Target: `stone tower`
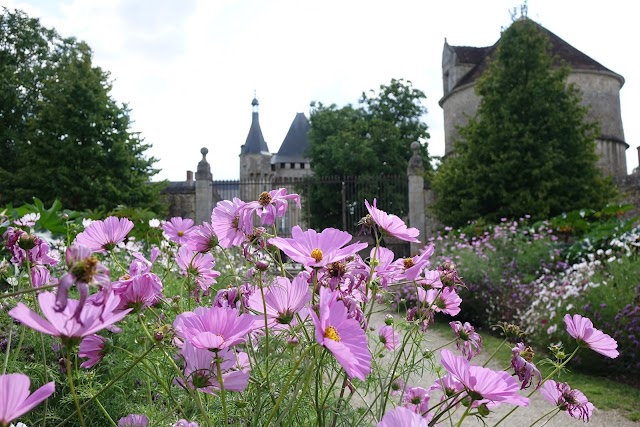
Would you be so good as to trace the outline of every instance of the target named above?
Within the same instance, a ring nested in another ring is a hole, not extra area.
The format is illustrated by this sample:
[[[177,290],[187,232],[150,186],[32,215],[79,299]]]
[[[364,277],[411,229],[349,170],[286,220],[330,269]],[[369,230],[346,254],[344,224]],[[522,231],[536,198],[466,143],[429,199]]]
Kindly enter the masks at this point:
[[[620,90],[624,83],[624,78],[595,61],[540,25],[536,24],[549,38],[551,46],[551,54],[566,62],[572,68],[567,82],[576,84],[582,92],[583,104],[590,106],[587,120],[599,123],[601,133],[596,145],[599,158],[598,167],[604,174],[619,178],[627,176],[625,151],[629,146],[625,141],[621,115]],[[443,98],[439,101],[444,113],[445,143],[445,155],[451,153],[454,142],[458,137],[457,127],[466,125],[468,116],[475,116],[480,100],[475,91],[475,81],[488,69],[488,62],[497,46],[497,42],[492,46],[484,47],[450,46],[445,39],[442,62],[443,72]]]
[[[250,129],[244,145],[241,146],[240,159],[240,198],[245,201],[257,200],[258,195],[270,186],[269,182],[273,179],[273,174],[271,171],[271,160],[272,156],[269,150],[260,128],[258,108],[259,103],[255,96],[251,103],[253,109]]]

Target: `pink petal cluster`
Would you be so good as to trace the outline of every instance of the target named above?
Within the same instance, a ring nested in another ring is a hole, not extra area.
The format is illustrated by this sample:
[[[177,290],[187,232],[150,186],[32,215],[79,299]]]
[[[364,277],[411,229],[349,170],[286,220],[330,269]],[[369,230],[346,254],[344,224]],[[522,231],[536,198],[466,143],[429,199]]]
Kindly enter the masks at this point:
[[[102,305],[93,304],[93,296],[89,298],[88,303],[81,308],[79,316],[74,315],[79,304],[79,300],[69,299],[63,311],[56,311],[55,307],[56,295],[50,292],[44,292],[38,295],[39,305],[46,319],[44,319],[21,302],[7,314],[32,329],[46,334],[60,337],[64,343],[77,341],[81,338],[95,333],[117,322],[126,316],[130,310],[116,311],[120,299],[112,293],[108,294]]]
[[[125,417],[121,418],[118,422],[118,427],[147,427],[149,423],[149,420],[147,416],[142,414],[130,414]]]
[[[222,248],[229,248],[233,246],[240,246],[245,239],[245,235],[244,231],[240,229],[240,214],[245,202],[234,197],[232,201],[226,200],[218,202],[211,215],[211,224],[215,233],[218,238],[219,244]]]
[[[369,201],[365,200],[365,205],[373,221],[384,234],[406,241],[420,243],[420,241],[416,238],[419,234],[419,230],[415,228],[408,228],[404,222],[400,218],[395,215],[387,213],[377,208],[377,199],[374,199],[373,205],[369,205]]]
[[[594,327],[591,320],[578,314],[571,316],[566,313],[564,320],[567,328],[567,332],[581,344],[589,348],[598,353],[610,358],[615,358],[620,354],[617,350],[617,344],[616,340]]]
[[[589,402],[585,395],[577,389],[571,389],[569,385],[565,383],[558,383],[553,380],[547,380],[542,386],[540,391],[544,398],[562,410],[566,411],[571,417],[585,421],[589,421],[595,408],[593,404]]]
[[[420,415],[424,414],[428,411],[429,407],[428,403],[430,398],[428,390],[421,387],[407,387],[402,398],[402,405],[413,412]]]
[[[393,327],[390,325],[384,325],[379,328],[379,337],[380,341],[388,351],[395,351],[401,344],[398,333],[394,331]]]
[[[348,317],[347,306],[341,301],[337,300],[338,294],[323,287],[320,291],[319,316],[312,311],[310,313],[316,329],[316,341],[329,350],[344,369],[349,377],[355,377],[363,381],[371,371],[371,354],[368,348],[367,337],[357,320]]]
[[[84,337],[80,344],[79,349],[78,356],[82,358],[89,358],[85,361],[79,366],[87,369],[91,368],[101,361],[104,355],[105,347],[105,343],[107,342],[107,338],[94,334]]]
[[[303,319],[308,315],[303,310],[311,300],[311,290],[308,283],[308,273],[302,272],[296,276],[292,283],[288,278],[282,277],[277,277],[274,283],[264,290],[264,300],[259,289],[253,292],[248,300],[248,307],[253,311],[257,313],[261,319],[264,319],[265,307],[266,305],[267,326],[262,320],[262,326],[276,329],[277,330],[285,329],[297,324],[296,314]]]
[[[482,338],[475,330],[473,326],[468,321],[463,324],[459,321],[453,321],[448,324],[452,327],[456,336],[456,346],[469,361],[475,356],[479,354],[482,348]]]
[[[30,379],[27,375],[16,373],[10,374],[0,375],[0,425],[7,426],[13,420],[27,413],[51,395],[55,390],[55,382],[49,382],[30,394]]]
[[[258,317],[250,314],[239,314],[235,308],[223,308],[214,306],[210,308],[199,307],[193,312],[186,312],[177,316],[173,324],[177,337],[190,341],[196,348],[206,349],[217,351],[245,342],[248,335],[255,327]]]
[[[375,427],[428,427],[429,423],[428,419],[424,418],[411,410],[401,406],[387,411],[381,420]]]
[[[518,391],[520,388],[518,383],[509,373],[502,371],[497,372],[490,369],[470,364],[464,357],[455,355],[450,351],[445,349],[441,351],[441,361],[446,370],[465,387],[467,394],[473,401],[474,405],[479,405],[485,403],[490,407],[502,403],[506,403],[521,406],[527,406],[529,402],[528,398],[519,395]]]
[[[418,300],[431,306],[434,311],[444,313],[454,317],[456,315],[461,311],[460,306],[462,300],[453,288],[448,287],[440,289],[430,289],[426,291],[421,287],[418,287]]]
[[[292,228],[292,238],[282,238],[278,237],[270,239],[269,243],[280,249],[293,260],[302,264],[308,267],[322,267],[334,262],[343,260],[345,258],[352,255],[368,246],[366,243],[356,243],[344,246],[351,241],[352,237],[348,232],[342,231],[332,228],[328,228],[319,233],[312,229],[303,232],[301,228],[297,225]]]
[[[169,221],[165,222],[162,226],[164,233],[168,239],[181,246],[186,244],[189,241],[191,233],[195,230],[194,226],[194,222],[191,218],[172,217]]]
[[[114,248],[125,239],[134,226],[133,222],[126,218],[119,218],[111,216],[103,220],[95,221],[88,225],[85,230],[77,235],[74,244],[77,245],[84,245],[92,250],[90,251],[105,254]]]
[[[251,234],[253,229],[253,215],[255,213],[259,217],[261,225],[271,225],[275,224],[275,219],[283,217],[285,215],[288,205],[288,201],[294,201],[297,208],[301,208],[300,197],[298,194],[287,194],[285,187],[280,189],[262,192],[259,197],[259,200],[247,203],[243,207],[241,212],[240,227],[247,233]]]
[[[186,246],[182,246],[178,251],[175,259],[183,275],[192,277],[206,296],[211,285],[216,283],[216,278],[221,274],[213,268],[215,264],[212,254],[206,253],[195,252],[191,250]],[[194,295],[198,298],[199,293],[196,288]]]

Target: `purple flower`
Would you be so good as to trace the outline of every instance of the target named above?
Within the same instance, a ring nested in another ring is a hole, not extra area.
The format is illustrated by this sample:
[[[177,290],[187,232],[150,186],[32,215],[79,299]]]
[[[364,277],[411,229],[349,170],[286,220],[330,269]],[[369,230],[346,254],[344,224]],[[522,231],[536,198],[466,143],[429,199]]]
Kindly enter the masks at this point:
[[[153,273],[145,273],[117,283],[113,288],[114,293],[121,298],[120,308],[132,308],[136,313],[156,304],[162,299],[162,291],[163,287],[160,278]]]
[[[262,325],[270,328],[279,329],[289,328],[289,325],[297,325],[296,314],[300,314],[303,320],[307,315],[299,312],[308,304],[311,299],[311,291],[308,282],[308,273],[302,272],[295,277],[292,283],[288,278],[282,277],[277,277],[274,283],[264,290],[264,300],[259,289],[253,292],[248,301],[249,308],[259,314],[261,319],[264,319],[264,307],[266,304],[267,325]]]
[[[185,362],[184,376],[187,380],[189,386],[200,391],[213,394],[220,390],[220,382],[217,376],[217,371],[216,358],[220,358],[220,369],[222,373],[222,382],[226,391],[242,391],[247,387],[249,379],[249,363],[247,354],[243,352],[236,352],[235,350],[227,348],[215,353],[206,349],[197,348],[187,341],[180,352]],[[178,384],[185,386],[181,379],[177,379]]]
[[[241,219],[241,223],[240,227],[247,233],[251,233],[253,229],[253,214],[254,212],[259,216],[261,225],[273,225],[276,219],[284,216],[287,209],[289,200],[295,201],[297,208],[301,207],[299,194],[291,194],[287,195],[287,191],[284,187],[279,189],[261,193],[258,201],[249,202],[244,205],[240,213]]]
[[[187,244],[189,248],[194,251],[204,253],[208,252],[219,243],[214,230],[208,222],[203,222],[203,224],[195,227],[193,231],[190,235]]]
[[[367,247],[366,243],[356,243],[342,247],[351,241],[352,237],[349,233],[332,228],[328,228],[319,233],[312,229],[303,232],[301,228],[297,225],[292,228],[292,238],[281,238],[277,237],[269,240],[269,243],[280,249],[288,256],[295,261],[300,263],[308,267],[322,267],[334,262],[342,260]]]
[[[101,361],[104,355],[105,345],[107,338],[95,334],[84,337],[80,344],[78,356],[82,358],[89,358],[81,364],[80,367],[85,368],[91,368]]]
[[[389,325],[384,325],[379,328],[379,336],[380,342],[384,345],[387,350],[391,351],[395,351],[400,345],[400,341],[398,333],[394,331],[393,327]]]
[[[8,425],[11,421],[27,413],[51,395],[55,389],[55,382],[50,382],[37,389],[34,393],[30,394],[30,378],[23,374],[16,373],[12,374],[0,375],[0,423],[4,426]]]
[[[347,308],[343,302],[337,300],[337,293],[322,287],[320,291],[319,317],[312,310],[310,313],[316,329],[316,341],[329,350],[344,369],[349,377],[355,377],[363,381],[371,371],[371,354],[368,348],[367,338],[358,321],[348,317]]]
[[[542,378],[541,373],[531,361],[533,357],[533,350],[529,347],[525,348],[524,343],[518,343],[512,350],[512,354],[511,365],[522,384],[521,389],[528,388],[532,383],[535,376],[538,380],[536,386],[536,390],[540,385]]]
[[[571,417],[585,421],[589,421],[593,411],[595,409],[593,404],[589,402],[585,395],[577,389],[572,390],[568,384],[564,383],[558,383],[553,380],[547,380],[542,386],[540,391],[544,398],[562,410],[566,411]]]
[[[55,308],[59,311],[66,309],[69,289],[75,284],[78,290],[80,298],[80,302],[77,306],[75,316],[79,316],[80,312],[83,308],[88,298],[90,284],[97,284],[103,292],[110,292],[111,286],[109,271],[93,254],[89,247],[81,245],[74,245],[66,248],[66,263],[68,268],[68,272],[64,274],[59,283]]]
[[[195,252],[191,250],[186,246],[182,246],[178,251],[176,257],[176,261],[183,275],[192,277],[197,284],[206,295],[211,285],[216,283],[216,278],[221,274],[213,268],[215,264],[212,254]],[[197,290],[193,293],[198,296]]]
[[[453,316],[457,315],[460,311],[460,305],[462,300],[453,288],[431,289],[425,291],[422,287],[418,287],[418,297],[421,302],[425,302],[427,305],[432,307],[434,311],[444,313]]]
[[[177,316],[174,322],[174,328],[178,337],[188,340],[196,347],[216,351],[244,342],[259,320],[258,316],[247,314],[238,315],[238,311],[234,308],[223,308],[214,306],[208,309],[203,307],[196,308],[194,312],[186,312]]]
[[[428,403],[430,397],[427,390],[421,387],[407,387],[402,398],[402,403],[404,407],[420,415],[425,413],[429,410]]]
[[[38,295],[39,304],[46,320],[22,303],[20,303],[7,314],[34,330],[47,334],[60,337],[65,344],[72,344],[82,338],[95,333],[121,320],[130,310],[115,312],[119,302],[119,298],[110,292],[101,305],[93,305],[92,296],[84,306],[77,310],[80,303],[78,300],[69,299],[65,308],[61,312],[55,309],[56,294],[49,292],[44,292]],[[79,310],[79,315],[74,314]]]
[[[463,356],[456,356],[450,351],[445,349],[441,351],[441,361],[446,370],[465,387],[468,396],[473,402],[474,406],[485,403],[489,406],[494,406],[501,403],[507,403],[519,406],[527,406],[530,400],[518,394],[519,386],[517,382],[508,373],[503,371],[497,372],[490,369],[470,364]]]
[[[91,251],[104,254],[113,249],[126,238],[127,234],[132,230],[134,226],[133,222],[126,218],[119,218],[111,216],[104,220],[94,221],[84,229],[85,230],[77,235],[74,244],[87,246]]]
[[[239,225],[241,208],[246,204],[238,198],[233,198],[233,201],[226,200],[218,202],[212,212],[211,221],[212,227],[219,240],[219,245],[223,248],[229,248],[232,246],[240,246],[245,239],[245,233],[241,230]]]
[[[130,414],[125,417],[121,418],[118,422],[118,427],[147,427],[149,420],[147,416],[142,414]]]
[[[610,358],[615,358],[620,354],[617,350],[617,342],[607,334],[593,327],[591,320],[580,315],[576,314],[572,317],[567,313],[564,318],[568,333],[578,341],[578,343],[587,347],[598,353]]]
[[[365,205],[373,222],[378,226],[382,233],[405,241],[420,243],[420,241],[415,237],[419,235],[419,230],[415,228],[408,228],[404,222],[400,218],[395,215],[387,213],[377,208],[377,199],[374,199],[372,207],[366,199],[365,201]]]
[[[482,337],[476,332],[474,328],[470,323],[466,322],[463,324],[459,321],[453,321],[449,323],[456,335],[456,346],[459,351],[462,346],[462,353],[469,361],[473,357],[479,354],[482,348]]]
[[[188,218],[172,217],[171,219],[163,224],[162,228],[168,239],[176,243],[181,246],[187,243],[190,239],[190,235],[194,230],[194,221]]]
[[[399,406],[386,412],[381,420],[375,427],[429,427],[429,420],[402,406]]]

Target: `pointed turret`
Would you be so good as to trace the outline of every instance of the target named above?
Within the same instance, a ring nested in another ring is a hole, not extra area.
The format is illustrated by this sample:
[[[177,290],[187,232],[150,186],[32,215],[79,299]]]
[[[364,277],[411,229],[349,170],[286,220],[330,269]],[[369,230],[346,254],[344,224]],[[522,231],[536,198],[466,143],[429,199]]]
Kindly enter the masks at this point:
[[[309,161],[306,155],[309,147],[308,132],[310,128],[309,122],[304,113],[297,113],[283,142],[278,152],[274,158],[273,163],[288,162],[307,162]]]
[[[251,126],[245,143],[241,148],[241,154],[252,154],[269,153],[268,147],[261,130],[259,122],[259,116],[258,109],[259,103],[255,96],[251,103],[253,107]]]

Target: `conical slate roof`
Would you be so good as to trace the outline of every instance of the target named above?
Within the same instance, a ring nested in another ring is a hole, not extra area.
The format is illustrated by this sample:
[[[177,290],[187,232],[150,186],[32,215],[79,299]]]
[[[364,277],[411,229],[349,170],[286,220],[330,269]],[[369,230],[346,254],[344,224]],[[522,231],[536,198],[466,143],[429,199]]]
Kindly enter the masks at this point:
[[[624,84],[623,77],[610,70],[572,46],[562,39],[553,33],[534,21],[530,22],[534,22],[539,29],[548,36],[551,48],[551,54],[567,64],[574,70],[580,70],[605,72],[613,74]],[[499,42],[492,46],[479,48],[475,48],[464,46],[452,46],[457,55],[464,57],[466,63],[474,63],[477,65],[472,69],[458,81],[454,88],[460,87],[473,82],[483,74],[488,68],[488,58],[492,57]],[[511,25],[519,25],[517,21]]]
[[[278,152],[273,158],[272,163],[289,162],[304,162],[308,161],[308,157],[306,155],[309,145],[308,132],[310,128],[309,122],[304,113],[297,113],[285,138]]]
[[[258,103],[257,99],[254,98],[252,102],[254,109],[252,116],[252,122],[245,144],[241,148],[241,154],[252,154],[269,153],[268,147],[262,133],[259,122],[259,118],[257,110]]]

